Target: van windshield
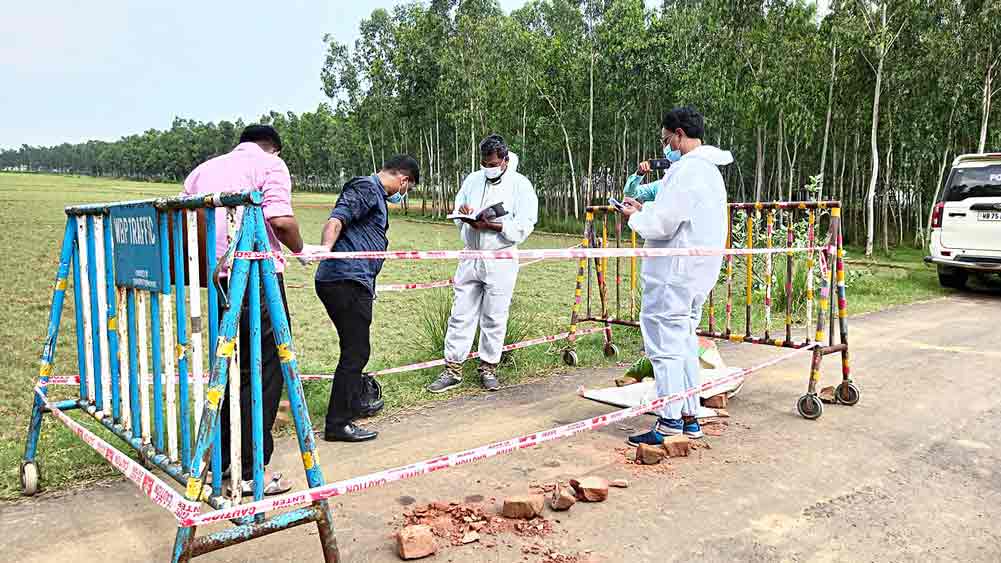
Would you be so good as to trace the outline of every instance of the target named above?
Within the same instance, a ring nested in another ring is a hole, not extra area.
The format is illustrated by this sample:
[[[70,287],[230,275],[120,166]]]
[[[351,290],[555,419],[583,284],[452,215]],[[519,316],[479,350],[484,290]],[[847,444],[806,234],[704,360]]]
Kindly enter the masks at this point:
[[[995,164],[976,168],[958,168],[953,170],[944,198],[945,201],[959,201],[975,197],[1001,197],[1001,164]]]

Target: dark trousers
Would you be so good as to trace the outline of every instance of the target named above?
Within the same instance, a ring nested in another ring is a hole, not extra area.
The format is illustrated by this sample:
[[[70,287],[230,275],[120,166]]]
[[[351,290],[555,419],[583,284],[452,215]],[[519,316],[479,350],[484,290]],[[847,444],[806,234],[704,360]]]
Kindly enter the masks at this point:
[[[359,282],[345,280],[329,282],[316,281],[315,285],[316,291],[336,329],[339,339],[340,353],[334,377],[325,423],[327,429],[343,426],[359,417],[362,386],[362,374],[370,356],[370,327],[372,322],[374,297],[369,289]]]
[[[261,353],[262,367],[261,374],[263,429],[262,449],[264,466],[269,464],[274,448],[274,443],[271,430],[275,421],[282,393],[284,382],[274,329],[269,314],[262,279],[261,292]],[[242,446],[241,463],[243,480],[253,479],[253,451],[250,340],[249,296],[245,293],[241,309],[239,347],[241,439]],[[230,467],[230,412],[228,389],[220,412],[222,466],[224,471]],[[282,274],[277,276],[286,317],[290,319]],[[224,291],[228,292],[228,280],[221,277],[220,282]],[[224,312],[222,298],[219,307],[220,323]]]

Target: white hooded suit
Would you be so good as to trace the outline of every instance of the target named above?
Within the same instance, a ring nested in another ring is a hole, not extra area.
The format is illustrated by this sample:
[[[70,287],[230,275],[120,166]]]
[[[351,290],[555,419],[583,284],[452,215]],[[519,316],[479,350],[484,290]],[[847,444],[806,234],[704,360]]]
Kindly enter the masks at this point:
[[[477,322],[480,328],[479,355],[481,361],[497,365],[500,361],[511,301],[518,273],[517,260],[491,260],[473,259],[459,261],[454,278],[454,299],[445,339],[444,352],[446,362],[462,363],[471,350]],[[502,202],[507,214],[495,220],[503,224],[502,231],[477,230],[461,220],[456,220],[466,250],[495,250],[515,248],[531,234],[538,217],[538,201],[532,183],[517,171],[518,156],[510,152],[508,167],[498,184],[488,183],[483,171],[479,170],[467,175],[455,200],[455,212],[465,204],[477,210]]]
[[[701,320],[703,304],[717,280],[722,263],[722,256],[706,257],[657,257],[644,259],[642,267],[643,290],[640,320],[645,350],[653,366],[658,396],[670,395],[700,385],[697,327]],[[629,226],[643,238],[647,248],[725,248],[727,228],[727,199],[723,179],[718,167],[733,162],[732,153],[710,146],[701,146],[686,154],[671,167],[671,172],[657,193],[655,200],[630,217]],[[663,419],[676,419],[698,413],[700,395],[696,394],[682,402],[676,400],[657,412]]]

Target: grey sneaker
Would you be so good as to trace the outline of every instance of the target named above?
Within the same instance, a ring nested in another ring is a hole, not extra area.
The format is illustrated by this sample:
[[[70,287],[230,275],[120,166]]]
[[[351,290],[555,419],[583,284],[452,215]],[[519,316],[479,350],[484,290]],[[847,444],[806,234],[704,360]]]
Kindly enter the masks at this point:
[[[480,375],[483,388],[489,391],[497,391],[500,387],[500,386],[496,373],[496,365],[483,362],[480,365],[478,370]]]
[[[461,372],[462,374],[462,364],[449,362],[439,377],[433,382],[427,386],[427,390],[432,393],[442,393],[447,391],[460,385],[462,381]]]

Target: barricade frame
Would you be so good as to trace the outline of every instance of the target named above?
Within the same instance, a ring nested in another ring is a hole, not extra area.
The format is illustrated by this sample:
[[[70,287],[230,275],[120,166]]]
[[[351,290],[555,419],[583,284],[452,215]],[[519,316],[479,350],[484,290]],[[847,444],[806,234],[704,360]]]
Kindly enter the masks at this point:
[[[196,527],[182,524],[202,502],[217,510],[234,506],[222,493],[220,445],[221,408],[237,347],[242,302],[249,298],[253,450],[254,502],[263,499],[263,427],[261,419],[261,309],[268,307],[308,487],[324,486],[291,333],[273,262],[234,260],[230,263],[228,294],[218,291],[213,279],[235,252],[271,252],[261,208],[262,194],[257,190],[69,207],[52,296],[47,334],[39,362],[39,374],[20,471],[23,495],[34,495],[39,487],[38,444],[43,416],[48,411],[99,452],[137,483],[155,503],[172,508],[179,521],[171,560],[178,562],[292,527],[316,522],[325,562],[336,562],[339,558],[330,507],[325,499],[268,517],[259,513],[232,520],[234,526],[196,538]],[[156,234],[162,277],[160,287],[149,291],[116,283],[111,218],[113,210],[141,210],[156,217]],[[78,398],[50,403],[47,394],[71,271],[73,275],[79,379]],[[210,377],[205,383],[203,373],[189,373],[189,359],[196,370],[201,367],[200,346],[201,327],[198,231],[197,211],[204,210]],[[133,449],[141,460],[142,467],[71,419],[62,411],[80,410]],[[215,259],[216,208],[227,208],[227,217],[239,217],[232,246],[221,264]],[[184,487],[183,496],[141,467],[157,468]],[[178,405],[174,405],[174,386],[173,359],[177,360]],[[238,464],[232,470],[237,493],[243,489]],[[176,321],[171,318],[171,290],[177,303]],[[221,297],[227,304],[219,318],[216,305]],[[185,264],[192,290],[186,299]],[[210,486],[204,479],[211,465],[213,478]],[[146,312],[151,313],[152,326],[146,327]],[[201,413],[193,413],[192,405],[202,404]],[[147,351],[147,327],[153,339]],[[191,299],[190,327],[186,304]],[[179,429],[172,428],[179,413]]]
[[[714,295],[724,289],[718,283],[707,298],[708,316],[706,327],[700,321],[699,336],[726,341],[796,349],[813,348],[806,393],[798,399],[796,409],[806,419],[816,419],[823,415],[823,404],[818,394],[821,362],[826,355],[841,353],[842,378],[835,389],[835,402],[850,406],[858,403],[861,393],[851,376],[848,340],[847,303],[840,201],[815,201],[728,203],[727,249],[733,248],[733,218],[736,212],[746,212],[747,226],[745,248],[754,249],[754,217],[764,213],[765,242],[768,249],[772,250],[776,214],[793,224],[796,211],[805,211],[808,223],[808,247],[813,247],[816,237],[817,215],[825,210],[830,212],[830,221],[827,238],[818,253],[821,264],[821,284],[818,304],[814,307],[814,251],[808,251],[806,287],[807,335],[802,341],[793,338],[792,305],[793,250],[786,251],[785,334],[777,339],[771,335],[772,287],[774,279],[773,254],[766,254],[765,324],[763,334],[754,335],[751,324],[753,273],[753,255],[745,254],[745,327],[742,335],[733,328],[733,255],[727,255],[724,262],[726,299],[724,327],[717,327],[714,308]],[[607,258],[579,259],[567,343],[563,353],[563,362],[569,366],[577,366],[576,335],[580,324],[595,323],[604,327],[604,355],[615,357],[619,351],[612,338],[612,326],[640,328],[635,295],[639,273],[634,256],[630,261],[629,318],[620,318],[621,294],[620,258],[615,258],[616,315],[612,316],[609,301]],[[615,218],[615,247],[620,248],[622,240],[622,215],[612,206],[588,206],[585,211],[585,223],[582,244],[583,248],[608,248],[610,244],[608,233],[609,214]],[[594,315],[591,308],[592,287],[590,275],[593,267],[600,308]],[[792,249],[794,241],[793,229],[787,228],[787,248]],[[837,306],[838,338],[835,342],[835,296]],[[636,233],[630,230],[630,242],[635,249],[637,240]],[[825,312],[829,319],[829,330],[825,323]],[[600,237],[596,223],[601,219]],[[816,308],[816,324],[811,318]]]

